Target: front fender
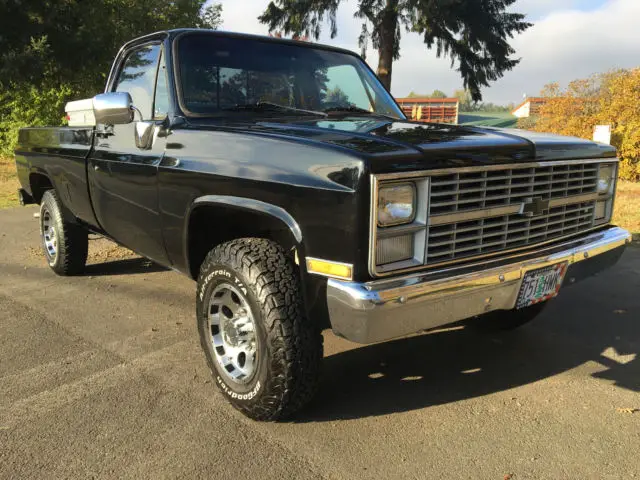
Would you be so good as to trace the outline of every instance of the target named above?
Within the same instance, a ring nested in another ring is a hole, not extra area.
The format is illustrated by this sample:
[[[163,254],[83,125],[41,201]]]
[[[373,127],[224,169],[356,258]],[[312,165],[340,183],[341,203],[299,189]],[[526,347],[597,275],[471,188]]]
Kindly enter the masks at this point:
[[[278,225],[290,234],[290,238],[292,245],[283,245],[287,247],[295,246],[297,250],[303,249],[303,237],[301,229],[296,220],[282,207],[258,200],[243,197],[220,195],[206,195],[201,197],[196,198],[191,205],[185,219],[184,236],[183,241],[185,256],[185,265],[190,265],[190,240],[189,236],[190,228],[193,212],[201,207],[222,207],[222,209],[228,209],[237,210],[241,212],[250,212],[254,214],[266,217],[274,225]],[[198,276],[196,272],[190,272],[192,277]],[[303,251],[298,254],[303,255]]]
[[[186,219],[184,242],[185,262],[192,278],[197,278],[199,265],[208,251],[215,246],[237,238],[260,236],[268,238],[277,242],[288,251],[294,249],[297,255],[299,272],[305,307],[308,316],[317,319],[322,328],[328,326],[326,310],[326,278],[308,274],[305,263],[306,255],[302,230],[293,216],[282,207],[258,200],[243,197],[219,195],[206,195],[196,199],[190,206]],[[222,222],[226,228],[209,230],[211,223]],[[193,217],[198,212],[203,212],[203,217]],[[201,233],[202,237],[190,238]],[[242,226],[238,229],[238,219]],[[209,238],[212,233],[215,238]]]

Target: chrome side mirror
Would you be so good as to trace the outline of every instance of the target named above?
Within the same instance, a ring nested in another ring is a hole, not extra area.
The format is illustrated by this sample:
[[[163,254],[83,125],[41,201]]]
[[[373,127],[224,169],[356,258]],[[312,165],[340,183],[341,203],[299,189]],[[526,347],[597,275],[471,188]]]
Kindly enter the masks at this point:
[[[132,99],[129,93],[125,92],[110,92],[97,95],[93,98],[93,107],[96,124],[101,124],[118,125],[132,123],[134,111],[132,108]]]

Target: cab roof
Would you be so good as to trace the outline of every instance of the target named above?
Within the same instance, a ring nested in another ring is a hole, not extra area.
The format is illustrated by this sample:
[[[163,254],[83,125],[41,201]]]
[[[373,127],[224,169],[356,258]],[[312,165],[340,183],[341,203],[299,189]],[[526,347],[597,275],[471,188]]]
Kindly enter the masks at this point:
[[[159,31],[132,39],[123,46],[122,50],[126,49],[130,46],[154,39],[168,37],[172,40],[176,39],[183,35],[190,34],[202,34],[222,37],[248,39],[263,42],[268,42],[300,46],[308,48],[327,50],[352,55],[359,56],[358,54],[350,50],[328,45],[311,42],[259,35],[208,29],[188,28],[170,29],[169,30]]]

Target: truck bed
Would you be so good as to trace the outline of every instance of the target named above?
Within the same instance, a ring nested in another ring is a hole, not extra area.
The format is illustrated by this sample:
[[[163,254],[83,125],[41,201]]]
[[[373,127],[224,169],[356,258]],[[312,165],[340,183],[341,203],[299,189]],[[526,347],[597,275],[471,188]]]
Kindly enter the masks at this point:
[[[95,221],[89,197],[86,166],[86,159],[91,149],[93,137],[93,127],[33,127],[20,129],[18,144],[15,154],[18,177],[22,187],[35,201],[39,200],[47,186],[51,185],[55,187],[64,205],[78,217]]]

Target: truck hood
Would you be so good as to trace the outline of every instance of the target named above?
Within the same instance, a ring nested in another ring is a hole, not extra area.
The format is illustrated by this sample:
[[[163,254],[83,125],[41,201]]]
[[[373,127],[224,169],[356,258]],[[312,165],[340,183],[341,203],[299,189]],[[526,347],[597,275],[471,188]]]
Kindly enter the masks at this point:
[[[373,173],[384,172],[467,166],[478,166],[490,164],[571,159],[615,157],[617,151],[612,147],[578,138],[561,136],[511,129],[502,129],[441,124],[428,124],[405,121],[391,121],[378,117],[351,116],[338,118],[291,120],[281,119],[260,121],[249,124],[227,124],[224,128],[247,130],[257,133],[293,140],[327,144],[344,148],[369,158]]]

